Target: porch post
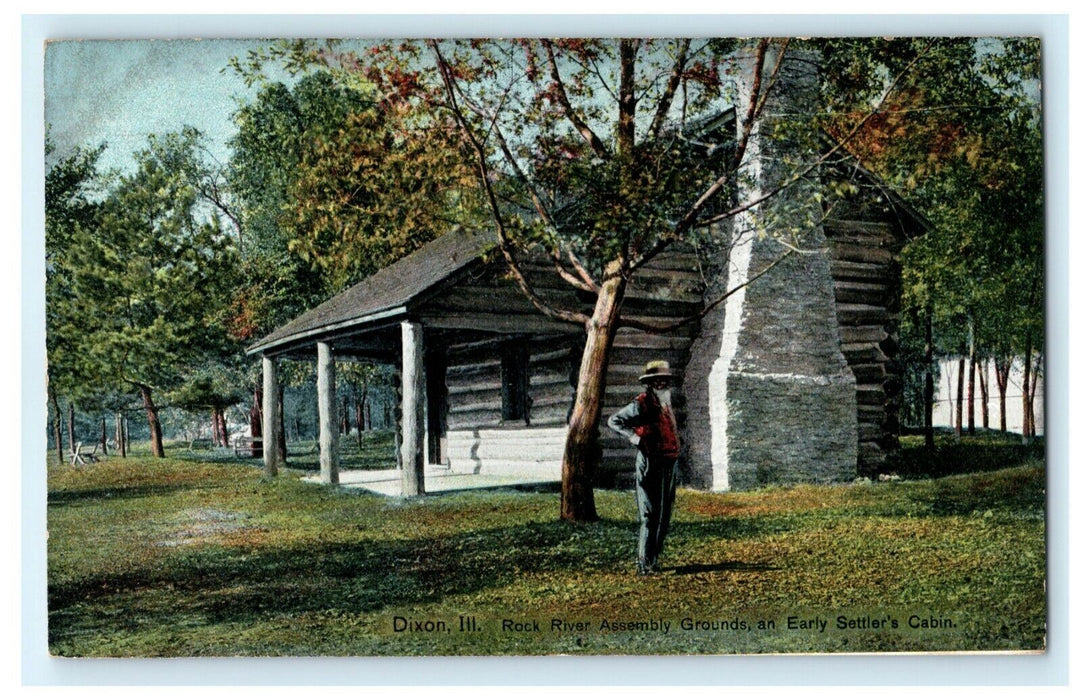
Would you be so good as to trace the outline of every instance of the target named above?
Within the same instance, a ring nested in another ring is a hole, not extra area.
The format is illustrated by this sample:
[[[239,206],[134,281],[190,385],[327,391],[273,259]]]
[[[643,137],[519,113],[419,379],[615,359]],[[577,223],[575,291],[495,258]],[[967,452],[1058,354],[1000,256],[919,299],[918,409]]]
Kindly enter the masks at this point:
[[[423,331],[421,324],[404,320],[401,325],[402,331],[402,437],[401,453],[402,473],[402,494],[407,497],[425,494],[424,471],[425,389]]]
[[[276,361],[273,357],[263,355],[263,400],[262,413],[264,472],[267,477],[277,476],[280,460],[279,452],[277,448],[280,422],[279,417],[281,406],[278,400],[278,382],[276,372]]]
[[[330,345],[325,342],[317,342],[317,384],[319,419],[320,472],[321,484],[339,484],[338,428],[337,421],[336,384],[334,360]]]

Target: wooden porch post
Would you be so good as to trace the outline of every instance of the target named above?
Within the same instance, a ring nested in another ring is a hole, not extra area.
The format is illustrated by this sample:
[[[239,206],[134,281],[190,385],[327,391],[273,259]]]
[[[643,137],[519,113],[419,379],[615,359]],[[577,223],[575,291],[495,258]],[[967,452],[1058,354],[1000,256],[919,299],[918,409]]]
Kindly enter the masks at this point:
[[[266,476],[273,477],[277,475],[280,461],[279,452],[275,447],[278,442],[278,433],[280,424],[279,415],[281,407],[277,399],[279,394],[275,358],[263,355],[263,400],[262,415],[264,471]]]
[[[425,494],[424,468],[425,387],[423,330],[420,323],[404,320],[401,325],[402,331],[402,432],[401,456],[402,470],[402,494],[407,497]]]
[[[320,473],[321,483],[328,484],[339,484],[339,465],[338,442],[339,425],[337,420],[336,385],[334,358],[330,345],[325,342],[317,342],[317,389],[319,416]]]

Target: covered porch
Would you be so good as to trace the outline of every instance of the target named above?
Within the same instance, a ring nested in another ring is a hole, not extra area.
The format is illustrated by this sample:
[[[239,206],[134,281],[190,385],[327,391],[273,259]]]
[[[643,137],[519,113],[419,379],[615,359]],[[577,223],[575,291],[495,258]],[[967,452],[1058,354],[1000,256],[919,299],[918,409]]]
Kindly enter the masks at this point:
[[[265,474],[273,477],[286,460],[279,446],[282,408],[279,387],[280,360],[316,361],[318,415],[319,474],[305,480],[403,497],[463,489],[559,483],[567,413],[572,401],[580,329],[541,317],[484,260],[484,252],[493,245],[490,235],[451,232],[283,326],[248,349],[248,354],[262,357],[263,379],[262,419]],[[336,361],[359,361],[391,366],[396,396],[396,463],[393,469],[356,471],[340,469],[338,402],[336,398]]]

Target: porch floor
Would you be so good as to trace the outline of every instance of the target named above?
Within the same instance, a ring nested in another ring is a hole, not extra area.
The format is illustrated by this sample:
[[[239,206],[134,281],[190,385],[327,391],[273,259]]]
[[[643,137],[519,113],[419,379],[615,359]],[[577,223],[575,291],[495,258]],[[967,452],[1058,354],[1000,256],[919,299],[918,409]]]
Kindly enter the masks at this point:
[[[425,475],[425,494],[465,490],[521,486],[560,485],[560,468],[557,464],[555,469],[510,469],[478,474],[457,472],[437,466],[427,467]],[[391,497],[401,497],[401,472],[397,469],[381,470],[342,470],[339,474],[339,486],[343,488],[362,489],[378,494]],[[320,478],[317,474],[303,477],[303,481],[320,484]]]

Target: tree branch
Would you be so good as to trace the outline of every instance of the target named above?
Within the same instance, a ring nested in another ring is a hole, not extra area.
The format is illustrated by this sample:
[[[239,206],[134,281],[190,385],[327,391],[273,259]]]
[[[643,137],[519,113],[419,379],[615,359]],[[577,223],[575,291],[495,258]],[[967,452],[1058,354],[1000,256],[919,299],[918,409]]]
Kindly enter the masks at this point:
[[[635,142],[635,119],[636,107],[635,84],[635,58],[638,48],[638,41],[627,39],[621,39],[619,43],[620,64],[619,109],[617,136],[618,152],[626,158],[631,158]]]
[[[490,132],[494,135],[504,157],[516,176],[526,186],[532,202],[542,221],[555,233],[560,233],[546,205],[532,182],[523,171],[514,156],[507,141],[497,123],[496,116],[489,114],[458,87],[458,92],[464,104],[481,118],[490,120],[491,124]],[[571,266],[574,274],[565,267],[558,243],[551,255],[557,272],[569,284],[583,291],[597,293],[599,286],[571,250],[567,251],[568,262]]]
[[[550,67],[550,75],[556,89],[557,96],[565,115],[596,154],[603,158],[608,158],[609,154],[605,144],[585,122],[575,110],[571,104],[558,68],[551,40],[543,39],[542,44],[546,51]]]
[[[894,92],[899,83],[928,52],[927,48],[908,64],[893,80],[876,106],[871,110],[832,147],[805,167],[794,173],[772,190],[750,201],[702,221],[697,221],[699,215],[707,204],[731,178],[732,172],[726,172],[713,182],[675,226],[673,230],[632,262],[629,269],[633,272],[644,265],[675,242],[691,228],[705,226],[730,218],[753,208],[790,187],[826,162],[846,146],[883,107]],[[742,134],[743,150],[747,147],[749,129]],[[762,62],[757,59],[757,73],[762,71]],[[759,84],[759,77],[755,76],[753,82]],[[763,42],[759,46],[765,49]]]
[[[630,319],[621,319],[620,326],[641,330],[650,333],[663,334],[680,328],[701,319],[709,312],[731,296],[760,278],[791,255],[795,253],[795,249],[788,249],[785,253],[743,283],[727,291],[695,314],[669,324],[659,325],[647,323]]]
[[[583,325],[589,322],[589,317],[583,313],[554,308],[539,297],[526,278],[515,256],[507,236],[507,232],[490,177],[485,151],[470,127],[457,101],[455,80],[435,40],[429,40],[429,44],[435,55],[437,64],[447,93],[450,107],[463,132],[476,153],[479,179],[485,191],[494,219],[499,247],[511,274],[522,292],[538,310],[548,317],[574,324]]]
[[[688,39],[684,39],[679,42],[678,52],[672,67],[667,85],[660,99],[651,125],[648,131],[651,139],[657,139],[667,116],[677,89],[681,83],[691,41]]]

